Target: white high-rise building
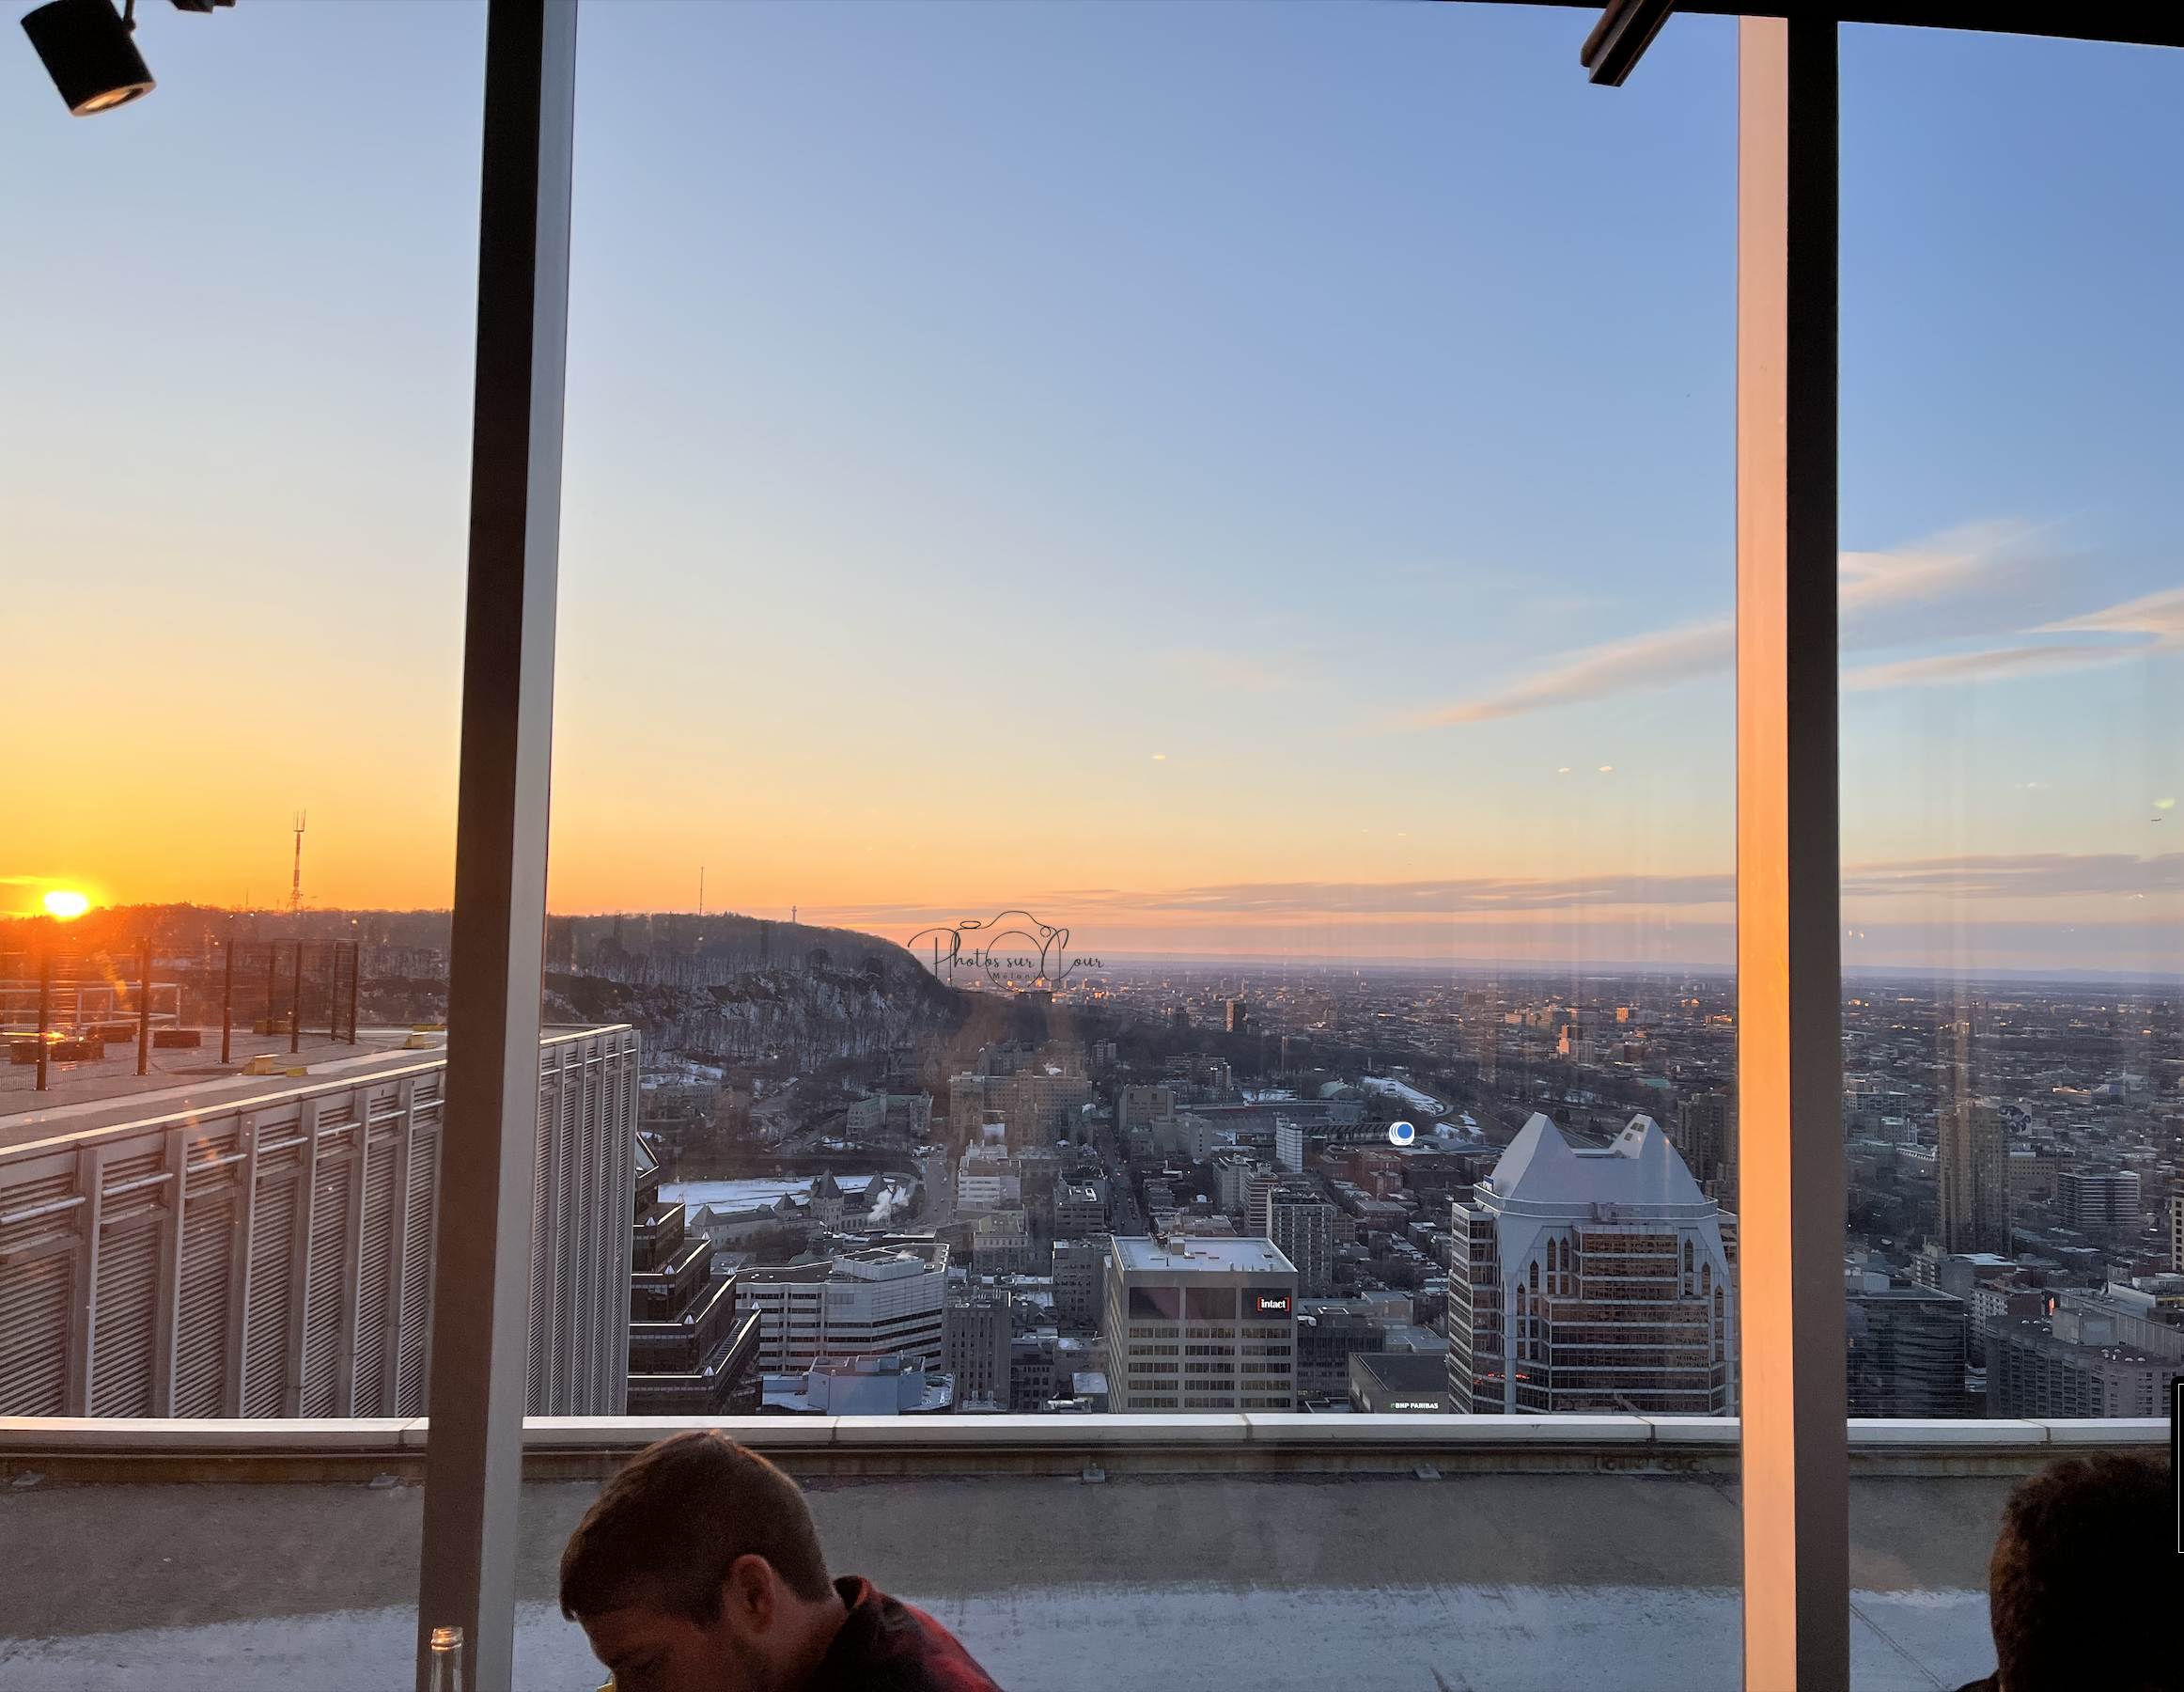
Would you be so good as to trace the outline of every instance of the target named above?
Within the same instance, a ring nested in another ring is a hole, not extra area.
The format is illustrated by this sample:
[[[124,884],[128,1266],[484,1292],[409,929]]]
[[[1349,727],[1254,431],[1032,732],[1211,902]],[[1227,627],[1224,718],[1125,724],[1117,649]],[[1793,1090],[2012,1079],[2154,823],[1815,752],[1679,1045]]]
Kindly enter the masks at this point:
[[[1450,1281],[1448,1386],[1459,1411],[1485,1413],[1618,1413],[1724,1416],[1736,1414],[1737,1327],[1734,1218],[1703,1193],[1656,1122],[1639,1115],[1607,1149],[1573,1149],[1546,1117],[1535,1113],[1470,1201],[1452,1205],[1455,1253]]]
[[[894,1355],[922,1359],[926,1367],[941,1369],[945,1353],[944,1313],[948,1255],[946,1246],[934,1243],[916,1249],[890,1246],[866,1248],[818,1262],[741,1272],[736,1290],[738,1314],[756,1311],[761,1316],[760,1370],[767,1374],[803,1373],[819,1358]]]

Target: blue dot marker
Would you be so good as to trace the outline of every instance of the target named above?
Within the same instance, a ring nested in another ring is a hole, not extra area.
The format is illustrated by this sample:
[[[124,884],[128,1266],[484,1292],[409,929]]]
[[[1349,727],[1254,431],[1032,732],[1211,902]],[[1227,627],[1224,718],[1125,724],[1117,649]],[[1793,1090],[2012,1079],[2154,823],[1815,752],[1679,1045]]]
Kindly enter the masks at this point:
[[[1412,1144],[1415,1136],[1414,1125],[1406,1120],[1399,1120],[1391,1124],[1388,1131],[1388,1136],[1392,1144],[1399,1148],[1408,1147]]]

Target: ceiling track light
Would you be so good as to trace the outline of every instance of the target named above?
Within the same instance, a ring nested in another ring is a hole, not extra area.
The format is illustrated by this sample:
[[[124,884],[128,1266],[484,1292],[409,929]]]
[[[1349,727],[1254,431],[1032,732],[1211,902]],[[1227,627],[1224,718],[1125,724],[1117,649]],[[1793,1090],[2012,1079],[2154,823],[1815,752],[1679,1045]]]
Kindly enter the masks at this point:
[[[81,118],[133,102],[157,86],[133,40],[135,0],[125,0],[124,9],[117,14],[109,0],[51,0],[23,16],[21,23],[71,115]],[[177,10],[208,13],[235,0],[171,0]]]

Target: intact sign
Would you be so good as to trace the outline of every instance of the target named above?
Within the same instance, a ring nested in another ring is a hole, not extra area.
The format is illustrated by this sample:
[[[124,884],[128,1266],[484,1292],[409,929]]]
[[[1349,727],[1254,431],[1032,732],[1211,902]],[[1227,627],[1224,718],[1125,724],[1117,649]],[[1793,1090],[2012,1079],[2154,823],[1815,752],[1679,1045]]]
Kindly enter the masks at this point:
[[[1286,1316],[1291,1313],[1292,1300],[1288,1294],[1269,1294],[1260,1293],[1251,1295],[1254,1313],[1260,1316]]]

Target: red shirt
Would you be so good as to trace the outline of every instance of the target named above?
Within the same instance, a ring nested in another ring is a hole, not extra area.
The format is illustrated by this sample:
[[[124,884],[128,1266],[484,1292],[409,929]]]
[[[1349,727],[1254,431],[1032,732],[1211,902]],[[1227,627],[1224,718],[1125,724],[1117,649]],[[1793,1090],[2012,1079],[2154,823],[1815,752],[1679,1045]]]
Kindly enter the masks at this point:
[[[929,1615],[884,1594],[860,1576],[844,1576],[834,1583],[849,1610],[848,1617],[803,1692],[1000,1692],[1000,1688],[949,1633]]]

